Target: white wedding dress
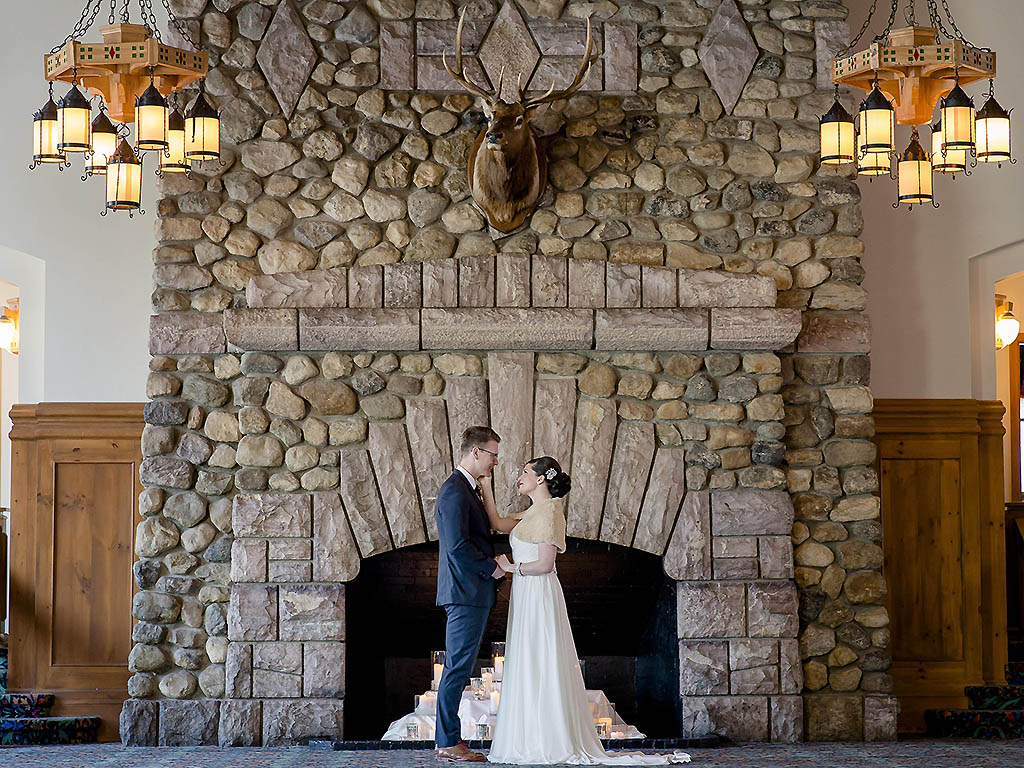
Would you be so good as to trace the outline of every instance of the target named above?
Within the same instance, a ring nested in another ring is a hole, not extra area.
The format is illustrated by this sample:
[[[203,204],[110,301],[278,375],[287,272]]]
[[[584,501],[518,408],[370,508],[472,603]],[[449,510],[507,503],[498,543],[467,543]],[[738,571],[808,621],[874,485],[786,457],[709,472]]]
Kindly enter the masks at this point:
[[[523,764],[567,764],[660,765],[689,762],[687,754],[606,753],[602,747],[592,719],[561,587],[555,572],[541,575],[514,575],[509,609],[504,672],[498,714],[488,761],[496,763]],[[539,544],[518,540],[514,531],[510,536],[514,562],[527,563],[539,560]]]

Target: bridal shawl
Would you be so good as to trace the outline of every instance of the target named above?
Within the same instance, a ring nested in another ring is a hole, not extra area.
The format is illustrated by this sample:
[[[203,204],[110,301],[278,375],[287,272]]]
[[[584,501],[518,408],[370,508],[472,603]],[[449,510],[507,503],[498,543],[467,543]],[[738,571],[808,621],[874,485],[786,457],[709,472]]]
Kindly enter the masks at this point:
[[[521,521],[514,527],[514,534],[519,540],[538,544],[545,543],[553,545],[559,553],[564,553],[566,549],[566,520],[563,499],[551,499],[531,506],[523,515]]]

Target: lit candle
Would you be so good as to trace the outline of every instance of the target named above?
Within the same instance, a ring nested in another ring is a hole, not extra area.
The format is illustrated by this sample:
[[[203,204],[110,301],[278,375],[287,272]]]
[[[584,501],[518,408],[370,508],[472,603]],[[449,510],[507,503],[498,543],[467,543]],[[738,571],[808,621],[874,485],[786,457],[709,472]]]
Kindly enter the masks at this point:
[[[496,656],[494,659],[494,670],[493,679],[500,681],[503,679],[503,672],[505,656]]]
[[[496,690],[492,690],[490,694],[490,714],[496,714],[498,711],[500,700],[500,691]]]
[[[483,679],[485,691],[489,694],[493,690],[494,675],[494,671],[493,667],[481,667],[481,678]]]
[[[439,689],[440,682],[445,661],[445,651],[435,651],[430,655],[432,656],[433,672],[431,689],[435,691]]]

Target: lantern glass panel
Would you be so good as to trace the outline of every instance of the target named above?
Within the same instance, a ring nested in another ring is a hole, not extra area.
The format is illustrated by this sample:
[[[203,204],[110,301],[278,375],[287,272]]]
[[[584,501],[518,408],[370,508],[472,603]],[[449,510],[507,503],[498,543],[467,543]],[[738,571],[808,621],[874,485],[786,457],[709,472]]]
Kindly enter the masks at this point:
[[[219,158],[219,119],[215,117],[188,117],[185,121],[185,158],[192,160],[209,160]]]
[[[94,131],[92,137],[92,153],[85,166],[86,172],[96,175],[105,174],[108,161],[113,154],[116,148],[118,137],[116,133]]]
[[[821,162],[827,165],[837,165],[853,162],[856,140],[853,122],[822,122],[820,126]]]
[[[1008,117],[989,117],[977,120],[977,143],[976,156],[978,162],[1002,162],[1011,160],[1010,129],[1010,121]]]
[[[967,163],[967,150],[946,149],[944,153],[942,148],[943,140],[943,132],[939,130],[932,130],[932,153],[933,171],[940,173],[957,173],[966,171]]]
[[[865,151],[872,152],[891,152],[894,148],[895,115],[891,107],[886,108],[862,109],[858,114],[860,134],[863,138],[863,146]]]
[[[943,148],[947,150],[952,149],[973,150],[975,145],[975,133],[976,113],[973,105],[969,101],[962,105],[950,106],[947,101],[943,101],[940,109],[943,140]]]
[[[64,152],[88,152],[91,147],[91,124],[92,116],[90,108],[63,106],[58,108],[59,142],[58,147]]]
[[[167,131],[168,111],[167,106],[153,105],[137,105],[135,111],[137,140],[136,144],[137,150],[162,150],[168,147]]]
[[[933,201],[932,174],[932,163],[928,160],[901,160],[898,165],[898,198],[900,203],[913,204],[919,204]]]
[[[191,169],[185,155],[185,130],[169,130],[168,135],[169,146],[167,152],[159,155],[160,160],[158,170],[162,173],[183,173]]]
[[[62,163],[66,161],[66,155],[58,149],[59,135],[59,128],[57,119],[39,119],[33,121],[33,157],[36,162],[45,163]]]
[[[108,164],[106,178],[106,208],[114,210],[133,210],[140,208],[141,194],[142,166],[140,162],[115,162]]]

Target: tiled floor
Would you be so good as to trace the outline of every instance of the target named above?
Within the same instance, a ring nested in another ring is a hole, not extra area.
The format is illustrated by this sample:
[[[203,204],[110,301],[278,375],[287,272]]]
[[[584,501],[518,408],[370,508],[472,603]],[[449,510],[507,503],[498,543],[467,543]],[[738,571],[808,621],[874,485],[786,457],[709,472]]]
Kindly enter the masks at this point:
[[[440,766],[430,751],[338,752],[315,751],[304,747],[282,749],[160,748],[127,748],[113,744],[55,747],[29,747],[0,749],[0,766],[15,768],[268,768],[419,768]],[[909,741],[891,744],[742,745],[691,751],[693,767],[740,768],[1021,768],[1024,764],[1024,742]]]

